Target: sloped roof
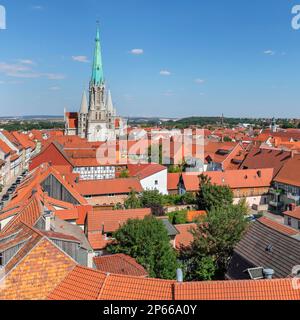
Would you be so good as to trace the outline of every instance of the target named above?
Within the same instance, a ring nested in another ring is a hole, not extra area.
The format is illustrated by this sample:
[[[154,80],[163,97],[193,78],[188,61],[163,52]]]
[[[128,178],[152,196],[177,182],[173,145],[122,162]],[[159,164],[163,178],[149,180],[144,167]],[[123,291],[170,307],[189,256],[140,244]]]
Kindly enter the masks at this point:
[[[273,175],[273,168],[268,168],[266,169],[258,169],[238,170],[220,171],[206,172],[203,174],[211,178],[211,183],[219,185],[228,186],[232,189],[245,188],[270,187],[272,181]],[[202,173],[183,173],[182,176],[186,191],[194,191],[199,190],[199,182],[200,184],[199,175]]]
[[[4,141],[0,139],[0,148],[5,154],[9,154],[12,150],[10,148]]]
[[[285,278],[291,275],[293,267],[300,264],[300,241],[292,237],[292,234],[289,235],[285,232],[286,228],[278,227],[279,224],[275,222],[265,223],[270,219],[264,218],[251,224],[248,231],[245,234],[234,250],[234,254],[228,270],[228,274],[231,279],[245,279],[247,277],[244,271],[249,268],[256,267],[270,268],[275,271],[274,278]]]
[[[93,211],[88,213],[87,223],[87,227],[89,232],[96,231],[113,232],[119,229],[121,225],[125,223],[130,219],[144,219],[146,216],[151,215],[151,209],[145,208],[139,209],[117,210],[107,210]]]
[[[80,181],[75,185],[80,193],[85,196],[90,195],[95,195],[118,194],[126,194],[133,190],[137,192],[143,191],[142,187],[139,180],[135,178],[120,178],[116,179],[108,179],[100,180]]]
[[[177,190],[178,188],[179,181],[181,174],[182,173],[168,173],[167,178],[167,188],[169,191],[173,190]]]
[[[112,255],[97,257],[94,258],[94,262],[96,266],[97,270],[108,273],[127,275],[134,276],[142,277],[146,277],[148,274],[142,266],[136,262],[136,260],[127,255],[123,254],[116,254]]]
[[[279,279],[277,280],[253,280],[231,281],[222,281],[200,282],[179,284],[177,282],[174,286],[175,300],[300,300],[300,290],[294,290],[290,279]]]
[[[176,249],[180,249],[183,247],[191,246],[190,245],[194,239],[193,237],[192,230],[197,228],[197,224],[193,223],[189,224],[187,224],[175,225],[176,229],[180,232],[179,233],[175,238],[175,243]]]
[[[211,281],[184,283],[178,283],[172,280],[163,280],[137,277],[109,274],[77,266],[70,272],[64,280],[60,282],[54,290],[48,295],[48,299],[53,300],[159,300],[163,301],[172,300],[300,300],[300,291],[293,288],[291,279],[257,280],[229,281]]]
[[[293,211],[288,211],[284,212],[284,215],[290,216],[290,217],[300,220],[300,206],[296,207]]]
[[[0,299],[9,300],[36,300],[45,299],[49,294],[67,275],[75,266],[75,262],[71,259],[46,238],[43,238],[29,251],[27,253],[3,279],[0,285],[4,285],[0,291]]]
[[[165,170],[167,170],[167,168],[166,167],[159,164],[154,163],[151,163],[147,164],[128,164],[127,166],[130,175],[138,178],[141,180],[142,180],[150,176]]]
[[[253,147],[249,152],[245,159],[239,168],[254,169],[269,168],[273,168],[274,170],[273,176],[276,176],[282,167],[291,156],[291,152],[284,151],[277,149],[268,149]]]
[[[299,154],[290,159],[284,164],[282,168],[274,179],[274,181],[281,183],[282,183],[295,186],[300,187],[300,154]]]

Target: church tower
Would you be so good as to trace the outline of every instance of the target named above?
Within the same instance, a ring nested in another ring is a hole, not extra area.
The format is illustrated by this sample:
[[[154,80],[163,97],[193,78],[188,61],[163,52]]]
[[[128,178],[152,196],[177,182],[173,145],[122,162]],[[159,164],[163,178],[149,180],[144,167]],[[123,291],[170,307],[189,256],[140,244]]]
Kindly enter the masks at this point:
[[[124,135],[126,123],[126,121],[119,117],[117,117],[116,109],[114,107],[110,90],[107,92],[104,78],[102,58],[99,27],[97,27],[94,55],[93,59],[92,74],[89,85],[89,92],[88,103],[87,101],[86,92],[83,93],[80,109],[78,113],[65,113],[66,121],[66,125],[65,134],[70,135],[77,135],[91,142],[96,141],[103,141],[112,140]]]

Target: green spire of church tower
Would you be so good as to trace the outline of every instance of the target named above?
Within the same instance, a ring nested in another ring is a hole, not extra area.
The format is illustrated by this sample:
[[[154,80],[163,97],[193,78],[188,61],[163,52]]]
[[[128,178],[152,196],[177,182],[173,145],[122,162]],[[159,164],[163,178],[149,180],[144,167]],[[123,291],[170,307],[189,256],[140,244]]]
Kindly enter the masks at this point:
[[[91,81],[93,85],[100,85],[104,83],[104,79],[102,61],[101,48],[100,39],[100,35],[99,26],[97,26],[97,30],[95,42],[96,42],[93,65],[92,77]]]

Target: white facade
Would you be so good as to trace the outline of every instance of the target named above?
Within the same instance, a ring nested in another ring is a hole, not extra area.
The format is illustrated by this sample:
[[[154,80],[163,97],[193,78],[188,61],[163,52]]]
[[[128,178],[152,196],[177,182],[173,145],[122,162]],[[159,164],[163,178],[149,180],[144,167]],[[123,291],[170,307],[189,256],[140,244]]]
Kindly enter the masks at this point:
[[[97,167],[77,167],[73,169],[73,173],[79,174],[81,180],[95,180],[114,179],[116,176],[116,168],[113,166],[99,166]]]
[[[162,194],[166,195],[168,194],[167,183],[167,169],[166,169],[159,172],[149,176],[145,178],[140,180],[142,186],[144,190],[157,190]]]

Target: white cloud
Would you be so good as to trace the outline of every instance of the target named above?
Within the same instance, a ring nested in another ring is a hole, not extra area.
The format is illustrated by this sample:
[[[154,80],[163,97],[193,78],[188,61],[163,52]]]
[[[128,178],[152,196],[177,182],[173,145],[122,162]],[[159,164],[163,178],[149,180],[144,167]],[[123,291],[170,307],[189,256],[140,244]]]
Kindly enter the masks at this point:
[[[44,73],[46,74],[42,74],[42,76],[44,76],[50,80],[62,80],[66,78],[66,76],[62,74]]]
[[[43,6],[39,5],[33,5],[31,8],[34,10],[42,10],[45,8]]]
[[[144,50],[142,49],[132,49],[130,52],[131,54],[136,55],[140,55],[144,54]]]
[[[50,87],[49,90],[54,91],[59,91],[61,88],[57,86],[52,86],[54,87]]]
[[[265,50],[263,53],[267,55],[275,55],[275,51],[271,50]]]
[[[167,70],[161,70],[160,73],[160,75],[165,76],[170,76],[171,74],[171,72]]]
[[[205,80],[198,78],[194,80],[196,81],[195,82],[198,84],[202,84],[206,81]]]
[[[30,79],[35,78],[46,78],[50,80],[60,80],[65,79],[65,75],[61,74],[49,73],[44,73],[38,72],[32,69],[29,63],[25,64],[25,65],[20,63],[18,64],[11,64],[3,62],[0,62],[0,73],[2,73],[9,77],[20,78],[26,78]]]
[[[88,56],[72,56],[73,61],[85,63],[89,63],[90,62],[87,57]]]
[[[27,59],[19,59],[18,62],[22,64],[29,65],[35,65],[35,62],[33,60]]]
[[[172,90],[168,90],[164,92],[163,95],[167,97],[175,96],[174,95],[174,91]]]

